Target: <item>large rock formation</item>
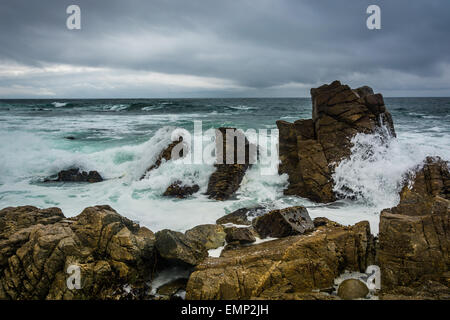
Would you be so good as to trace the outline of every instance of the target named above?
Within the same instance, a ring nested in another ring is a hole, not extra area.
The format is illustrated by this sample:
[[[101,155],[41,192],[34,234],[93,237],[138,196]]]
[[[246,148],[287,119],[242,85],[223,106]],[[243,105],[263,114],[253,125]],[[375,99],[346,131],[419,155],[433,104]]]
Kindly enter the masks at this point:
[[[279,132],[279,153],[281,162],[279,168],[279,174],[287,173],[289,177],[289,185],[284,194],[301,196],[319,202],[331,202],[337,199],[333,191],[332,173],[334,169],[342,159],[350,156],[352,144],[351,139],[358,133],[372,133],[385,124],[390,135],[395,136],[394,128],[391,115],[386,108],[381,94],[374,94],[372,88],[364,87],[353,90],[348,85],[342,85],[338,80],[329,85],[325,85],[311,90],[312,100],[312,119],[295,121],[293,124],[285,121],[277,121]]]
[[[73,218],[66,219],[60,209],[54,208],[41,210],[30,206],[25,207],[7,208],[0,211],[0,299],[101,299],[142,298],[146,291],[146,282],[151,276],[154,263],[154,234],[150,231],[121,216],[108,206],[99,206],[87,208],[79,215]],[[79,267],[81,284],[81,289],[68,289],[66,281],[70,275],[66,272],[71,265]]]
[[[325,298],[324,295],[314,294],[313,290],[332,287],[335,278],[345,270],[356,271],[364,271],[368,264],[373,263],[373,240],[368,222],[362,222],[347,228],[332,222],[321,226],[312,234],[292,236],[223,252],[220,258],[207,258],[203,263],[199,264],[189,278],[186,295],[186,299],[248,299],[252,298],[269,299],[287,298],[292,299],[310,299]]]
[[[379,244],[378,258],[382,277],[382,289],[384,293],[395,292],[404,295],[406,291],[413,295],[419,293],[426,296],[437,298],[430,290],[431,286],[441,291],[438,297],[445,296],[450,299],[450,176],[447,163],[439,158],[428,157],[423,165],[405,184],[400,194],[400,202],[398,206],[382,211],[380,219]],[[427,285],[428,289],[421,288],[430,281],[432,285]],[[442,286],[446,286],[447,290],[442,290]],[[442,283],[434,286],[433,283]]]
[[[255,145],[250,144],[243,132],[234,128],[228,128],[222,127],[216,130],[216,171],[210,177],[206,194],[212,199],[221,200],[226,200],[232,197],[238,189],[247,170],[251,164],[255,163],[257,155],[257,149]],[[229,139],[228,134],[231,135]]]

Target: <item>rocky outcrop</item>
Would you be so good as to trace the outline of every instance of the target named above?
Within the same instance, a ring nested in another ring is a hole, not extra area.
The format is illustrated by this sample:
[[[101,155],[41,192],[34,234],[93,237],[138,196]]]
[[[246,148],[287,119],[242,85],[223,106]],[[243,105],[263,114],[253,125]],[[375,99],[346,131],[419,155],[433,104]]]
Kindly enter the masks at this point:
[[[172,197],[179,198],[177,199],[182,199],[186,198],[191,195],[198,192],[200,188],[197,184],[191,185],[183,185],[181,181],[177,181],[175,182],[169,186],[163,194],[163,196]]]
[[[350,156],[352,144],[351,139],[358,133],[373,133],[385,124],[390,135],[395,136],[392,118],[386,108],[381,94],[374,94],[372,88],[364,87],[352,90],[348,85],[342,85],[338,80],[329,85],[325,85],[311,90],[312,102],[312,119],[295,121],[293,124],[285,121],[277,121],[277,126],[279,130],[279,155],[280,159],[279,174],[289,174],[289,185],[284,193],[288,195],[295,195],[307,198],[317,202],[331,202],[336,200],[336,196],[333,190],[332,174],[334,169],[342,159]]]
[[[210,177],[206,194],[212,199],[223,201],[231,198],[239,188],[247,169],[256,161],[257,153],[256,146],[250,144],[243,132],[234,128],[226,128],[222,127],[216,130],[216,171]]]
[[[313,230],[314,226],[313,222],[309,216],[308,211],[303,206],[298,206],[277,210],[271,211],[253,220],[253,224],[255,231],[259,234],[261,238],[272,237],[277,238],[286,237],[291,235],[302,234]]]
[[[430,290],[421,288],[428,280],[432,283],[441,283],[440,292],[443,286],[447,286],[447,297],[450,297],[449,281],[450,259],[450,176],[447,163],[439,158],[428,157],[420,168],[408,179],[400,193],[400,203],[396,207],[382,211],[380,221],[378,260],[381,269],[382,289],[385,294],[395,292],[402,294],[420,292],[427,294]],[[432,297],[434,293],[429,293]],[[428,287],[436,287],[432,285]]]
[[[332,287],[335,278],[345,270],[363,272],[369,263],[373,262],[373,240],[368,222],[361,222],[351,227],[344,227],[337,224],[321,225],[313,234],[292,236],[223,252],[220,258],[208,258],[196,267],[195,271],[191,275],[188,282],[186,295],[186,299],[278,299],[283,298],[311,299],[324,298],[325,294],[319,294],[311,291],[318,289]]]
[[[83,182],[94,183],[104,181],[100,174],[96,171],[88,171],[90,172],[83,171],[78,168],[63,170],[58,173],[56,179],[46,179],[45,182]]]
[[[179,140],[174,141],[167,146],[167,147],[163,149],[156,159],[155,163],[148,168],[142,176],[140,180],[144,179],[147,174],[151,171],[158,168],[163,162],[163,161],[167,161],[172,160],[172,155],[174,151],[174,148],[178,146],[181,142],[183,145],[183,139],[181,136],[177,139]],[[181,159],[184,155],[184,148],[180,148],[179,154],[178,155]]]
[[[185,232],[185,234],[189,239],[201,242],[204,247],[208,250],[215,249],[224,245],[225,241],[226,234],[223,226],[219,225],[211,224],[207,224],[203,225],[199,225]]]
[[[195,266],[204,260],[208,255],[207,249],[200,241],[191,238],[182,233],[166,229],[155,233],[156,241],[155,245],[159,256],[168,264],[179,265],[184,267]]]
[[[59,208],[41,209],[29,206],[25,207],[7,208],[0,211],[0,299],[105,299],[144,298],[146,290],[146,282],[150,278],[154,264],[154,247],[155,237],[151,231],[121,216],[108,206],[99,206],[87,208],[78,216],[66,219]],[[80,289],[69,289],[65,281],[71,275],[66,272],[71,265],[80,271]]]

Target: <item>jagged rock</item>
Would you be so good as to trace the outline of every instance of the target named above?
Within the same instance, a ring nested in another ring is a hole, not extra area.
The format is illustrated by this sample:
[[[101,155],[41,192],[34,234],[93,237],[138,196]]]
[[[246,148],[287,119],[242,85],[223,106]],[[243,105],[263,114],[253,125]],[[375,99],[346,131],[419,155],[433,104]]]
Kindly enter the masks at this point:
[[[251,225],[251,220],[250,222],[249,217],[255,217],[260,215],[267,210],[263,207],[258,206],[260,207],[248,208],[243,208],[239,209],[220,218],[215,222],[218,224],[227,224],[229,223],[239,225]]]
[[[423,164],[406,182],[400,193],[400,203],[396,207],[382,211],[380,221],[378,260],[381,269],[382,289],[386,294],[399,287],[416,287],[428,280],[440,282],[447,286],[447,292],[450,296],[449,284],[445,276],[450,266],[450,176],[447,163],[439,158],[428,157]]]
[[[300,298],[304,293],[311,294],[313,290],[331,287],[334,283],[334,279],[345,270],[363,272],[367,266],[367,262],[373,260],[372,254],[373,240],[368,222],[364,221],[350,227],[336,226],[321,226],[313,233],[309,235],[298,235],[270,241],[223,252],[221,258],[208,258],[198,265],[190,277],[187,286],[186,299],[251,299],[255,298],[268,299],[284,297],[289,295],[293,298],[296,293]]]
[[[226,128],[222,127],[216,130],[216,171],[210,177],[206,194],[212,199],[223,201],[231,198],[239,188],[243,178],[248,168],[256,161],[257,149],[255,145],[249,143],[243,132],[234,128]],[[227,132],[233,134],[233,139],[227,139]]]
[[[301,206],[296,206],[283,209],[270,211],[270,212],[257,218],[253,221],[253,225],[256,231],[261,237],[261,238],[272,237],[278,238],[285,237],[292,235],[301,234],[314,230],[314,225],[306,209]]]
[[[144,179],[147,174],[151,171],[158,168],[161,164],[162,164],[163,160],[168,161],[172,159],[172,157],[173,149],[179,145],[180,143],[184,144],[186,142],[183,142],[183,137],[179,136],[178,140],[174,141],[171,143],[164,149],[162,151],[158,156],[154,164],[149,167],[142,176],[140,180]],[[184,155],[184,148],[180,148],[179,154],[178,155],[181,159]]]
[[[191,186],[186,185],[182,185],[181,181],[177,181],[175,182],[169,186],[163,194],[163,196],[174,197],[181,199],[185,198],[199,191],[200,187],[196,184],[195,184]]]
[[[199,241],[191,238],[182,233],[166,229],[156,233],[156,242],[155,244],[158,254],[169,263],[178,264],[185,266],[194,266],[204,260],[208,255],[206,247]]]
[[[0,211],[0,299],[110,299],[133,298],[122,289],[127,284],[133,293],[140,293],[141,299],[145,292],[145,283],[149,280],[154,263],[154,234],[150,231],[121,216],[108,206],[99,206],[87,208],[79,215],[73,218],[66,219],[59,208],[53,208],[41,210],[33,207],[6,208]],[[79,266],[81,273],[81,289],[70,290],[65,283],[69,276],[66,272],[70,265]]]
[[[96,171],[88,171],[90,172],[83,171],[78,168],[63,170],[59,172],[56,179],[46,179],[45,182],[85,182],[94,183],[104,181],[100,174]]]
[[[364,87],[353,90],[348,85],[342,85],[338,80],[329,85],[325,85],[311,90],[312,100],[312,119],[295,121],[293,124],[285,121],[277,121],[277,126],[279,130],[279,155],[280,159],[279,174],[289,174],[289,185],[284,194],[301,196],[319,202],[331,202],[336,200],[336,196],[333,190],[332,176],[334,169],[342,159],[350,156],[350,150],[352,146],[351,139],[358,133],[372,133],[385,123],[391,135],[395,136],[394,128],[391,115],[385,108],[382,94],[373,94],[372,88]]]
[[[368,295],[369,291],[369,290],[366,285],[361,281],[357,279],[347,279],[342,282],[339,286],[337,294],[341,299],[348,300],[360,299],[364,298]]]
[[[229,244],[230,243],[236,242],[240,244],[247,244],[252,243],[256,241],[256,239],[252,232],[249,228],[245,228],[231,227],[232,228],[227,228],[225,229],[226,235],[226,240]]]
[[[215,249],[224,245],[225,241],[226,234],[223,226],[219,225],[209,224],[204,225],[200,225],[193,228],[185,232],[185,235],[189,238],[193,240],[200,241],[204,245],[207,250]]]

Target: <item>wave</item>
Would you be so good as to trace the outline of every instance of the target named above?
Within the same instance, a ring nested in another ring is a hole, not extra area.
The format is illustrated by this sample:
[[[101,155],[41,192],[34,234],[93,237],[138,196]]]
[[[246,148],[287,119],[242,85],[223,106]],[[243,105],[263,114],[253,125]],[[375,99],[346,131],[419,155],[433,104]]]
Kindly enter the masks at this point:
[[[54,103],[50,103],[55,107],[58,108],[67,106],[68,103],[64,102],[52,102]]]

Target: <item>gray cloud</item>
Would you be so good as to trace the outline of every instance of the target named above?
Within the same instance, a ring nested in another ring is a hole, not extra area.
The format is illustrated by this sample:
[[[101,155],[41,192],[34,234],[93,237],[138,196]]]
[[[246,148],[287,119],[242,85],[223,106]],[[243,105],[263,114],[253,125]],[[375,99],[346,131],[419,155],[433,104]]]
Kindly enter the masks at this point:
[[[447,0],[409,1],[405,0],[389,1],[356,0],[348,1],[248,0],[239,1],[191,0],[71,1],[39,1],[3,0],[0,6],[0,97],[33,96],[81,97],[182,96],[306,96],[309,87],[337,79],[355,86],[367,84],[388,95],[450,95],[450,44],[448,40],[450,27],[448,16],[450,4]],[[79,4],[82,12],[82,30],[72,31],[65,29],[66,9],[69,4]],[[370,31],[365,27],[366,9],[371,4],[378,4],[382,11],[382,30]],[[58,70],[57,65],[71,66],[66,70]]]

